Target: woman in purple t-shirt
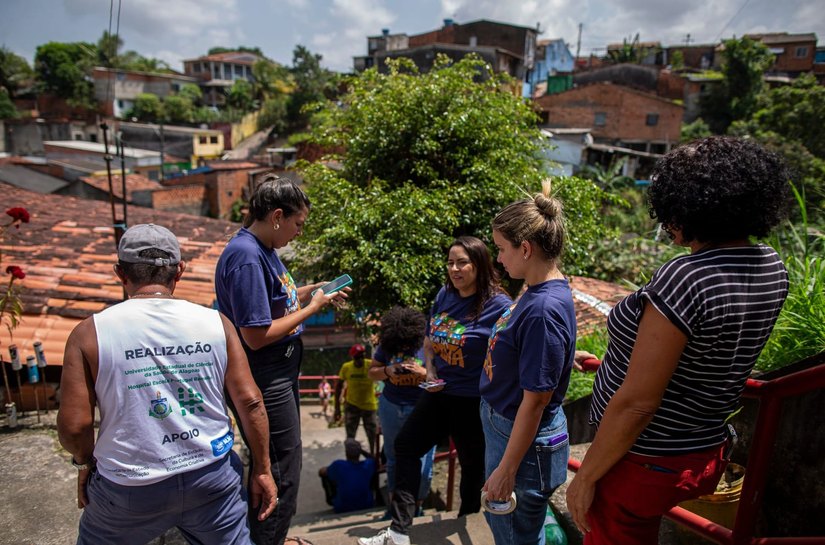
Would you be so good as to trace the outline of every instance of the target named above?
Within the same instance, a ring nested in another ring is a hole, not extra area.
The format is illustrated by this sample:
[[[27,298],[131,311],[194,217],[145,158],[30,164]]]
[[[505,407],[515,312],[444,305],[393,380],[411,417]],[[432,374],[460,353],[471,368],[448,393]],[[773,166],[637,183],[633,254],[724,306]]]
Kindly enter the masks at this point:
[[[376,537],[360,540],[360,544],[384,543],[388,536],[391,543],[405,543],[412,522],[421,471],[420,456],[451,436],[455,444],[461,468],[459,516],[480,511],[480,491],[484,481],[484,436],[479,415],[479,379],[493,323],[513,301],[502,290],[486,244],[476,237],[460,236],[450,246],[446,261],[447,271],[445,284],[438,293],[431,310],[424,351],[428,382],[443,381],[425,390],[395,440],[395,492],[392,497],[390,530],[385,530]]]
[[[560,406],[567,389],[575,351],[576,323],[571,291],[558,266],[565,236],[561,203],[549,195],[549,182],[545,182],[543,194],[508,205],[493,220],[493,239],[498,250],[498,260],[513,279],[524,279],[527,289],[518,301],[499,318],[493,329],[480,382],[481,416],[486,442],[485,456],[487,480],[482,490],[490,502],[511,502],[515,495],[516,509],[508,514],[484,513],[497,545],[516,543],[523,545],[543,543],[543,526],[549,495],[566,480],[566,465],[569,452],[566,419]]]

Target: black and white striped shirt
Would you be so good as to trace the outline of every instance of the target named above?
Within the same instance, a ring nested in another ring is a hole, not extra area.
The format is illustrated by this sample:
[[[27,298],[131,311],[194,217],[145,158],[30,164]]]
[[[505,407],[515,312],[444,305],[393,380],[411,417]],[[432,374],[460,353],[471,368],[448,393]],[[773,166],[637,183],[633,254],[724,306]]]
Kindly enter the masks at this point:
[[[654,418],[638,438],[630,451],[637,454],[658,456],[682,454],[704,450],[719,444],[724,440],[724,421],[735,409],[751,371],[773,328],[788,292],[788,277],[782,261],[773,249],[764,245],[713,249],[675,258],[661,267],[648,284],[616,305],[608,318],[609,346],[595,379],[590,416],[591,423],[599,424],[609,400],[625,379],[645,300],[649,302],[688,337],[688,341]]]

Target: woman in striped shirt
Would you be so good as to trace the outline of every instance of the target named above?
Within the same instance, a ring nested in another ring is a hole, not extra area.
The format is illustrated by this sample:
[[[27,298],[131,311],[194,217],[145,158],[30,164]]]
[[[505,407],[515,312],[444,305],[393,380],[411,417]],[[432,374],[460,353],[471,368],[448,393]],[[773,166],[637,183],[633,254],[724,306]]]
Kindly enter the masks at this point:
[[[725,468],[725,419],[735,410],[748,377],[771,332],[787,294],[787,273],[776,251],[766,245],[750,243],[750,237],[764,236],[783,218],[788,200],[788,173],[782,161],[753,142],[726,137],[711,137],[680,147],[663,158],[655,167],[648,195],[652,217],[658,219],[675,244],[690,247],[691,253],[674,259],[662,266],[645,286],[616,305],[608,319],[609,344],[594,383],[590,422],[599,427],[595,438],[567,493],[567,503],[574,521],[585,534],[585,545],[620,543],[624,545],[656,544],[661,516],[679,502],[712,492]],[[593,355],[577,353],[577,361]]]

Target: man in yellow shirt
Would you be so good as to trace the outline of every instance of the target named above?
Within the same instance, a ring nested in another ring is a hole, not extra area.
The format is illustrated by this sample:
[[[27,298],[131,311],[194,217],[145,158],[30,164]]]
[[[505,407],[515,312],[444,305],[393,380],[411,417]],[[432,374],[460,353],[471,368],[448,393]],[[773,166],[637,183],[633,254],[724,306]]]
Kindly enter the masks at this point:
[[[365,347],[360,344],[355,344],[349,349],[349,354],[353,359],[344,363],[339,371],[339,379],[335,388],[335,399],[334,420],[339,421],[341,414],[341,396],[344,385],[346,382],[345,418],[346,437],[354,439],[360,420],[362,420],[370,447],[370,452],[374,454],[377,429],[377,411],[378,403],[375,391],[375,384],[369,377],[367,372],[369,368],[365,360]]]

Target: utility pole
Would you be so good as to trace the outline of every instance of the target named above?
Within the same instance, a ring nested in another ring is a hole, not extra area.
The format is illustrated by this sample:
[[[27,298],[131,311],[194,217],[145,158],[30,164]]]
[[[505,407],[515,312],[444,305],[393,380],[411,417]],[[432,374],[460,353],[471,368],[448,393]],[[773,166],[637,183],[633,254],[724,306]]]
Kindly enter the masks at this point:
[[[160,151],[160,183],[163,184],[165,180],[165,175],[164,162],[165,158],[164,153],[164,131],[163,118],[161,117],[159,125]]]
[[[690,33],[687,33],[685,39],[685,46],[690,46],[691,41],[693,41]]]
[[[577,41],[576,54],[574,63],[574,67],[578,60],[580,52],[581,40],[582,31],[583,25],[582,23],[579,23],[578,28],[578,36]]]

